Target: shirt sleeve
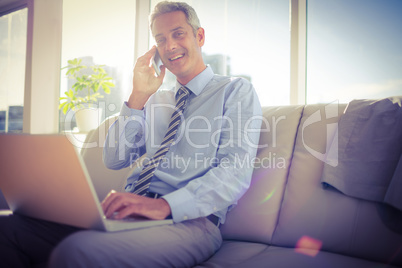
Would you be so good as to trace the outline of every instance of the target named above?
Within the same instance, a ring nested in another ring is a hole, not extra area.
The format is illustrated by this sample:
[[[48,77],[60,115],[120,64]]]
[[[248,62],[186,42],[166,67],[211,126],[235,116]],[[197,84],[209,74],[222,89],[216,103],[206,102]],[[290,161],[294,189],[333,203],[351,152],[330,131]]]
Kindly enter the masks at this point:
[[[145,152],[144,126],[145,118],[144,110],[139,110],[131,109],[124,103],[119,116],[116,120],[110,127],[107,134],[103,151],[103,161],[107,168],[118,170],[130,166],[133,162]]]
[[[250,186],[252,171],[253,173],[253,162],[255,158],[258,146],[262,116],[261,107],[258,98],[252,85],[247,81],[243,79],[239,79],[226,88],[226,98],[221,123],[222,126],[216,156],[217,161],[216,165],[203,175],[190,181],[186,186],[168,194],[162,197],[170,204],[172,212],[172,217],[175,222],[202,217],[214,214],[221,218],[223,224],[227,209],[238,201]]]

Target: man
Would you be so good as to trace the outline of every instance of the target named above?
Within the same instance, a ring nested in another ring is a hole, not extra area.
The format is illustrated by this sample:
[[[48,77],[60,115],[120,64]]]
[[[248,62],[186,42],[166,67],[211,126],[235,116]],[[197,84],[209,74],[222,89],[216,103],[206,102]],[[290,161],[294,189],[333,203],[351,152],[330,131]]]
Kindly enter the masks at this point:
[[[11,220],[6,224],[0,220],[0,228],[4,228],[0,237],[0,250],[14,259],[18,256],[21,264],[47,259],[51,251],[49,266],[54,267],[190,267],[206,260],[220,248],[222,240],[218,225],[225,222],[227,210],[242,196],[249,186],[252,172],[252,160],[256,153],[259,135],[261,108],[252,85],[244,79],[218,76],[203,62],[201,49],[205,41],[205,35],[194,10],[185,3],[160,2],[150,17],[150,26],[157,45],[138,59],[134,69],[133,88],[130,98],[124,103],[119,119],[110,127],[103,155],[106,166],[113,169],[119,169],[130,165],[141,156],[145,159],[143,167],[135,170],[127,180],[126,193],[112,191],[101,204],[107,217],[121,219],[130,216],[142,216],[153,219],[172,218],[175,224],[113,233],[84,230],[33,220]],[[159,90],[167,68],[177,77],[176,87],[171,90]],[[24,233],[34,233],[26,246],[11,240],[9,232],[15,233],[22,229],[29,230]],[[156,76],[150,62],[157,49],[163,62],[160,75]],[[47,248],[39,253],[33,249],[35,244]],[[18,223],[18,227],[10,227],[10,222]]]

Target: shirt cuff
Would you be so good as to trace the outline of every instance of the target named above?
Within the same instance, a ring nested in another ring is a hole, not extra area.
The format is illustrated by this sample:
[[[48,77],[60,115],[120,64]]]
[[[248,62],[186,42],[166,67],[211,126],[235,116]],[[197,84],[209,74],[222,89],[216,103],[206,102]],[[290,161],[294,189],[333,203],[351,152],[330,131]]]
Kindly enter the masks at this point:
[[[144,110],[140,110],[134,109],[128,107],[127,102],[124,102],[121,109],[120,114],[122,116],[139,116],[143,117],[144,115]]]
[[[200,216],[196,212],[196,208],[194,198],[190,192],[186,188],[182,188],[175,191],[165,195],[162,198],[166,200],[171,208],[173,221],[175,222],[179,222],[191,219],[197,218]]]
[[[121,109],[119,117],[120,117],[121,122],[126,130],[126,135],[127,138],[134,134],[135,136],[138,131],[133,131],[136,129],[142,128],[144,124],[144,116],[145,118],[144,110],[140,110],[132,109],[127,106],[127,102],[124,102]]]

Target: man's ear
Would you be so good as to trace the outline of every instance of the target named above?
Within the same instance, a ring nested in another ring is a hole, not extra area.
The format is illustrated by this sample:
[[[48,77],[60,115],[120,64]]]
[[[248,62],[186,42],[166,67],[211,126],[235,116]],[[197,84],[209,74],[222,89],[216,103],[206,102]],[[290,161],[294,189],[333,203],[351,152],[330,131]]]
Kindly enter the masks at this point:
[[[205,41],[205,34],[204,29],[200,27],[197,31],[197,35],[196,36],[199,47],[202,47],[204,45]]]

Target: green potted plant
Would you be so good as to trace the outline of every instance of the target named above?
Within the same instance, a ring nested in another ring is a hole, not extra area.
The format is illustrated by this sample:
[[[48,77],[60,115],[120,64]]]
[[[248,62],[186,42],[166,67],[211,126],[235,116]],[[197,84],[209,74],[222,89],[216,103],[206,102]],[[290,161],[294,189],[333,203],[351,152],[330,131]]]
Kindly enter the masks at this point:
[[[110,94],[110,89],[116,86],[112,81],[113,78],[109,76],[104,69],[104,65],[93,65],[88,67],[82,64],[82,60],[76,58],[68,61],[68,65],[61,69],[67,69],[66,75],[69,79],[74,79],[75,83],[63,94],[66,95],[59,98],[60,102],[59,109],[65,114],[70,111],[75,112],[77,126],[81,132],[87,132],[92,129],[97,127],[98,123],[99,113],[96,107],[99,99],[104,97],[100,92],[100,88],[105,94]]]

